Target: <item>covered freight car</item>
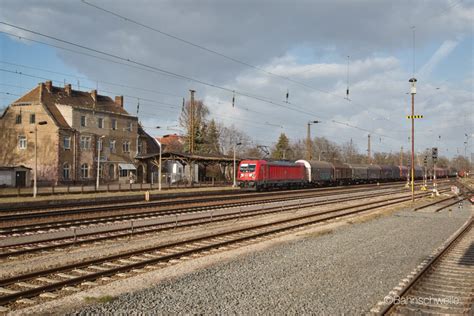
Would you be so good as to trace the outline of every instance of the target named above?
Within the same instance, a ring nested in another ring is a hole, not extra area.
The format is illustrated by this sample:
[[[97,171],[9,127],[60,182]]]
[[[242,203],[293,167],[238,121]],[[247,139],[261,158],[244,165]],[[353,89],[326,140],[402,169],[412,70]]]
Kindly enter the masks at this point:
[[[368,180],[371,182],[379,181],[381,178],[381,167],[378,165],[374,164],[372,165],[367,165],[368,175]]]
[[[335,184],[341,185],[343,184],[350,183],[351,181],[352,175],[352,171],[349,165],[342,163],[338,162],[334,162],[333,164],[334,168],[334,180]]]
[[[381,175],[380,177],[382,181],[391,181],[399,179],[400,175],[400,171],[398,167],[397,166],[387,165],[380,165],[381,169]]]
[[[295,162],[298,164],[303,164],[305,167],[309,182],[317,186],[332,184],[334,180],[334,168],[332,164],[328,162],[320,161],[315,161],[299,160]]]
[[[347,164],[351,169],[352,174],[351,175],[351,182],[356,183],[368,182],[368,170],[367,165],[359,164]]]

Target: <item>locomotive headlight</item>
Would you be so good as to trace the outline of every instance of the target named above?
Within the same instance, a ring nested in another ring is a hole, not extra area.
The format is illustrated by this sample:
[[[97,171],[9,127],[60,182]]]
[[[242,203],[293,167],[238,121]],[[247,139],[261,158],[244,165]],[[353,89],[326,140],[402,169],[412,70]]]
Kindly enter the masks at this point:
[[[255,175],[252,173],[251,175],[250,173],[250,177],[255,178]]]

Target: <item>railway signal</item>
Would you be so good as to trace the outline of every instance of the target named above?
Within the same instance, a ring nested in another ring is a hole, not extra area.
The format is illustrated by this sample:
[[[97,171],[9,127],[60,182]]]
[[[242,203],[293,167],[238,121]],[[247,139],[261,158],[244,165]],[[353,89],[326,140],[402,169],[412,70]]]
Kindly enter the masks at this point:
[[[438,157],[438,149],[437,147],[433,147],[432,150],[432,158],[434,162],[436,162]]]
[[[438,157],[438,149],[437,147],[433,147],[432,150],[433,172],[433,191],[434,195],[438,196],[439,194],[437,190],[436,175],[436,165]]]

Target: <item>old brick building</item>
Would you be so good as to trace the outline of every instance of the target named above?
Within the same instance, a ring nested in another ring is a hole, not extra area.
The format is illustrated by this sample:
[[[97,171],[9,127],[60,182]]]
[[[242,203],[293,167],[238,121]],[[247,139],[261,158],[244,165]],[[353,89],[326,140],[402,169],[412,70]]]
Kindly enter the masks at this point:
[[[62,87],[54,87],[50,80],[38,86],[11,104],[5,111],[0,119],[0,140],[2,144],[0,155],[0,166],[22,165],[34,169],[35,135],[37,139],[38,175],[38,184],[93,183],[97,173],[97,158],[99,149],[101,163],[100,174],[101,182],[128,182],[132,179],[144,183],[148,178],[148,166],[134,159],[139,154],[154,152],[159,150],[151,137],[145,133],[139,125],[137,117],[129,114],[124,108],[123,97],[118,95],[113,101],[110,97],[97,94],[96,90],[88,92],[72,90],[70,83]]]

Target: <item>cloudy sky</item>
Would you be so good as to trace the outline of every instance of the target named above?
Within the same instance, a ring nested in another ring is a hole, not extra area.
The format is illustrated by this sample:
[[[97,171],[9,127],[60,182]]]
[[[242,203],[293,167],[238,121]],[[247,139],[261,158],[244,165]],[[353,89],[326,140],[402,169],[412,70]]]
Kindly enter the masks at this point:
[[[474,139],[474,0],[381,1],[371,0],[294,1],[284,0],[239,1],[235,0],[111,1],[87,0],[90,5],[79,0],[56,1],[0,0],[0,106],[4,107],[40,82],[50,78],[57,85],[72,83],[75,89],[90,90],[98,87],[99,93],[107,95],[124,95],[127,110],[135,115],[138,101],[140,105],[139,119],[151,134],[158,135],[176,132],[183,97],[189,99],[189,89],[195,89],[197,98],[204,100],[216,120],[227,125],[234,125],[252,137],[255,144],[272,146],[282,131],[294,140],[306,136],[306,122],[314,120],[323,121],[312,128],[313,135],[322,136],[341,144],[352,139],[361,152],[366,150],[368,133],[372,136],[373,151],[398,152],[401,146],[409,148],[410,121],[405,118],[410,112],[409,78],[414,76],[418,79],[415,101],[416,114],[422,114],[425,118],[416,121],[416,146],[418,150],[434,146],[440,147],[440,153],[449,157],[464,153],[466,139],[470,153]],[[350,91],[349,100],[345,99],[347,84]],[[236,107],[231,106],[234,90]]]

